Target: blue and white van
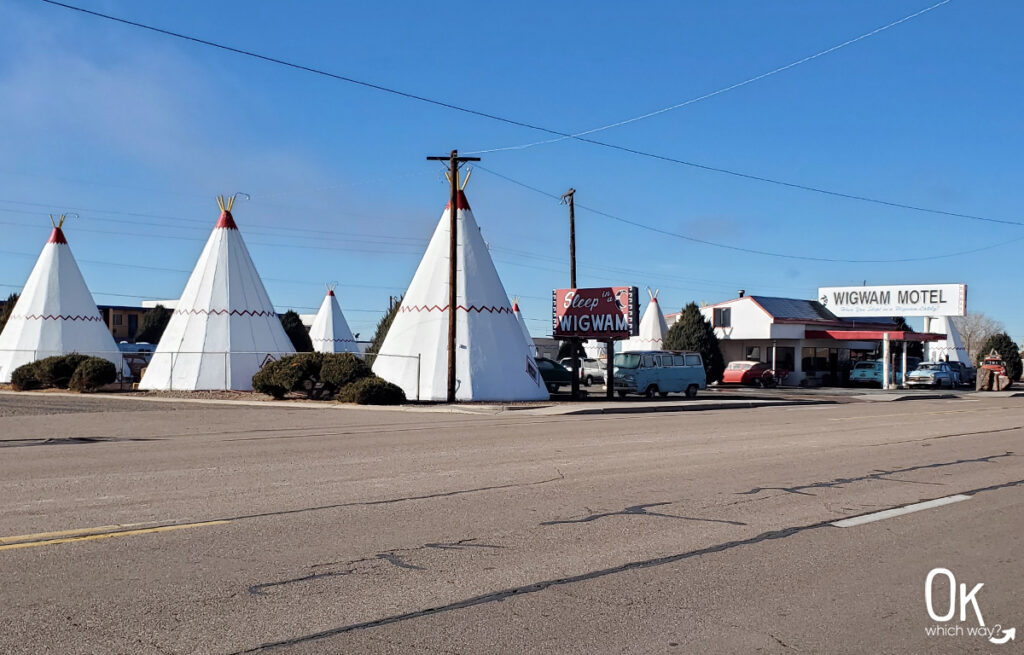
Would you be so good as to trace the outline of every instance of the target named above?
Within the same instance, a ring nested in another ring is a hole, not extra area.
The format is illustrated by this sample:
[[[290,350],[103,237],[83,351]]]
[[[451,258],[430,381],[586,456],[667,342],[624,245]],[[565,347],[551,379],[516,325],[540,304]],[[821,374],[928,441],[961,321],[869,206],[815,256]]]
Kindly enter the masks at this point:
[[[614,389],[621,398],[630,393],[642,394],[648,397],[653,397],[657,394],[664,397],[673,392],[683,392],[689,398],[696,397],[698,390],[706,389],[706,375],[701,355],[697,353],[657,350],[620,353],[614,356]]]

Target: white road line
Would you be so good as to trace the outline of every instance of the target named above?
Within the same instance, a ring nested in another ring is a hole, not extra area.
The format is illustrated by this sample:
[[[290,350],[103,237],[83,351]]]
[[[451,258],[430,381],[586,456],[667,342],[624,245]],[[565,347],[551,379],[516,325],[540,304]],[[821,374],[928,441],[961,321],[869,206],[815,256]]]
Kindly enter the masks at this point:
[[[905,506],[842,520],[831,523],[834,527],[847,528],[894,517],[950,504],[970,499],[968,495],[959,494],[951,496]]]

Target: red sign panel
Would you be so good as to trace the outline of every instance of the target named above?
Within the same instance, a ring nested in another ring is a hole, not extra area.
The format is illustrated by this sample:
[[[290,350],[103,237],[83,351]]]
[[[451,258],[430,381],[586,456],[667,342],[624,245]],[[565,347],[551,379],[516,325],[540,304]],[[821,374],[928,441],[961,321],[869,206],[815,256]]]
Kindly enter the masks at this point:
[[[579,289],[557,289],[553,291],[553,337],[558,338],[568,338],[572,337],[602,339],[624,339],[637,334],[639,323],[637,287],[603,287]]]

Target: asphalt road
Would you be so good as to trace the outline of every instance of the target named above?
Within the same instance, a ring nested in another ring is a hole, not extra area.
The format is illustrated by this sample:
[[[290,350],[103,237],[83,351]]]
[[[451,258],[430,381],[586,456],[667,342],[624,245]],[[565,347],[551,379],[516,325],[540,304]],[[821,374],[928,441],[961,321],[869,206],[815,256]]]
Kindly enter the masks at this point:
[[[925,579],[933,568],[946,568],[975,595],[985,626],[1024,629],[1020,554],[1024,541],[1023,398],[928,400],[649,414],[544,416],[525,411],[488,415],[155,403],[139,400],[2,395],[0,399],[0,653],[926,653],[1015,652],[1020,641],[997,646],[967,632],[979,626],[971,603],[963,621],[936,622],[925,608]],[[840,519],[962,494],[958,502],[850,527],[833,526]],[[946,614],[948,582],[935,582],[934,612]],[[927,636],[938,625],[950,636]]]

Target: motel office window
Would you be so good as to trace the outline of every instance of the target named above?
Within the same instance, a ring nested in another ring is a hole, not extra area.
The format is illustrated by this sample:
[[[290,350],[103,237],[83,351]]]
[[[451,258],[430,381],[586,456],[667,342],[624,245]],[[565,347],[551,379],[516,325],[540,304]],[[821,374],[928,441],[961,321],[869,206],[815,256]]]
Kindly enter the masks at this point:
[[[731,327],[731,308],[716,308],[713,312],[713,327]]]

